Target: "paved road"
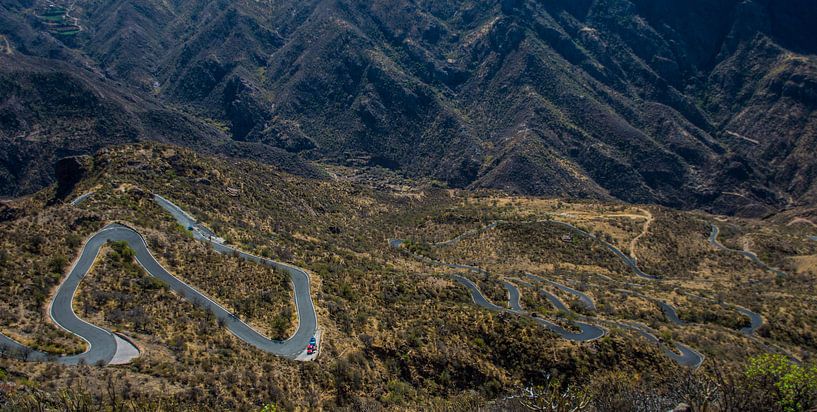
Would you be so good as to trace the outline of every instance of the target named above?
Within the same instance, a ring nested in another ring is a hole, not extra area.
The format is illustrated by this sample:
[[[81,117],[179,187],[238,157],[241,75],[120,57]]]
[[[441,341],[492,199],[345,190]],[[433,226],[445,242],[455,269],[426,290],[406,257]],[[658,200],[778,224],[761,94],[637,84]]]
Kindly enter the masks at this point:
[[[664,301],[656,300],[656,303],[660,308],[664,314],[667,320],[672,323],[680,326],[686,324],[680,318],[677,313],[676,309],[672,306]]]
[[[629,295],[637,296],[647,300],[655,303],[662,311],[666,319],[673,324],[681,326],[685,325],[685,322],[682,321],[678,315],[675,307],[666,302],[653,298],[642,293],[626,289],[615,289],[615,291]]]
[[[518,289],[515,285],[511,283],[506,281],[502,281],[503,285],[508,292],[509,296],[509,304],[512,310],[518,312],[523,312],[521,305],[521,297]]]
[[[538,292],[547,299],[556,310],[567,314],[571,313],[569,308],[555,295],[546,290],[542,289]]]
[[[551,331],[568,340],[580,342],[585,342],[599,339],[605,335],[605,330],[597,326],[577,321],[570,321],[581,331],[577,333],[566,329],[556,324],[541,318],[528,315],[515,310],[509,310],[498,306],[494,304],[483,295],[478,286],[468,279],[457,275],[453,275],[454,279],[467,288],[475,304],[486,309],[496,312],[505,312],[527,317],[535,321]],[[516,289],[512,284],[507,283],[511,288]],[[517,289],[515,293],[518,297],[519,293]]]
[[[494,304],[484,296],[477,286],[470,280],[458,275],[453,275],[454,279],[467,288],[471,295],[471,299],[479,306],[495,312],[508,312],[529,317],[565,339],[581,342],[591,341],[602,337],[606,332],[602,328],[582,322],[573,322],[580,330],[579,334],[572,332],[556,324],[540,318],[534,318],[522,312],[522,308],[519,304],[519,292],[515,285],[505,282],[505,287],[511,297],[511,306],[515,309],[509,310]],[[488,275],[488,271],[472,266],[446,263],[407,251],[402,245],[406,242],[398,239],[389,239],[389,247],[406,252],[419,259],[437,265],[442,265],[450,268],[463,269],[482,274]]]
[[[498,224],[503,223],[500,221],[495,221],[483,227],[467,231],[449,240],[430,244],[434,247],[444,247],[453,245],[457,243],[466,237],[481,233],[495,228]]]
[[[748,336],[752,336],[756,330],[760,328],[763,325],[764,321],[761,315],[746,308],[738,305],[721,302],[714,299],[689,293],[685,293],[686,296],[700,301],[704,301],[714,305],[719,305],[733,308],[742,315],[748,318],[750,322],[750,325],[741,329],[740,332]]]
[[[651,329],[644,325],[632,322],[630,323],[618,323],[618,326],[634,331],[652,343],[660,346],[665,355],[669,357],[680,365],[696,369],[704,362],[704,356],[690,347],[678,342],[674,342],[674,350],[672,349],[659,339]]]
[[[578,228],[569,223],[549,219],[536,221],[540,223],[551,223],[560,225],[582,235],[603,243],[609,250],[615,254],[640,277],[652,280],[660,280],[660,278],[643,272],[638,266],[636,259],[626,255],[616,247],[588,232]],[[678,363],[685,366],[698,367],[703,360],[703,356],[692,348],[676,342],[674,350],[669,348],[662,344],[666,354]],[[741,333],[751,337],[764,322],[760,315],[745,308],[731,304],[737,311],[750,319],[750,326],[740,329]],[[581,302],[591,310],[595,309],[594,302],[586,295],[576,290],[549,280],[528,273],[531,278],[548,283],[566,292],[577,296]],[[676,325],[684,325],[673,306],[665,302],[644,296],[656,303],[664,314],[668,321]],[[460,241],[463,237],[479,233],[494,228],[504,221],[496,221],[482,228],[468,231],[451,240],[434,244],[435,247],[447,246]],[[486,308],[498,308],[485,298],[474,284],[469,287],[466,283],[471,282],[467,280],[459,282],[467,286],[474,301],[479,305]],[[661,342],[644,324],[636,327],[618,322],[614,323],[635,331],[656,344]],[[507,282],[503,282],[510,295],[513,311],[520,312],[522,308],[518,305],[519,293],[515,286]],[[487,274],[484,270],[472,266],[448,264],[430,259],[421,255],[414,254],[417,258],[454,268],[468,269],[480,273]],[[541,291],[551,304],[559,310],[569,312],[569,308],[560,301],[556,296],[545,291]],[[564,329],[542,319],[536,319],[550,329],[568,339],[572,333]],[[784,273],[770,267],[758,259],[754,253],[743,251],[735,251],[749,258],[768,269],[780,274]],[[710,237],[710,243],[722,249],[730,251],[717,241],[718,227],[712,224],[713,231]],[[400,248],[403,242],[399,240],[390,240],[390,245],[395,248]],[[592,325],[581,324],[601,330],[603,335],[603,330]],[[506,310],[501,308],[492,310]],[[629,293],[643,294],[627,291]],[[514,307],[515,298],[517,303]]]
[[[594,301],[589,296],[582,292],[551,280],[536,275],[530,274],[525,274],[529,277],[535,280],[549,284],[565,292],[576,296],[580,303],[587,309],[591,311],[595,311],[596,307]]]
[[[100,365],[108,364],[114,356],[117,348],[117,341],[112,333],[80,319],[73,310],[72,305],[73,298],[80,282],[91,268],[101,247],[109,241],[123,240],[141,243],[141,238],[130,229],[120,225],[115,224],[107,226],[92,236],[85,245],[79,257],[62,283],[49,306],[49,313],[53,321],[62,328],[82,338],[88,345],[88,350],[81,354],[69,356],[57,356],[29,349],[5,336],[0,337],[0,341],[5,346],[13,349],[18,357],[33,361],[41,361],[52,360],[65,364],[73,365],[82,363]]]
[[[192,296],[194,301],[198,300],[200,304],[213,313],[221,320],[230,331],[242,340],[266,352],[292,359],[298,358],[305,350],[310,338],[315,336],[318,327],[316,314],[311,297],[309,278],[308,274],[301,269],[291,265],[274,261],[250,254],[228,245],[222,244],[223,240],[217,237],[211,230],[200,224],[192,216],[170,201],[159,195],[154,195],[154,200],[174,217],[184,228],[191,228],[195,238],[209,243],[213,249],[218,252],[230,255],[236,255],[246,260],[269,266],[275,269],[284,271],[289,274],[293,284],[295,300],[299,323],[298,328],[293,336],[285,341],[273,341],[262,335],[238,319],[219,305],[191,287],[187,287],[183,296]]]
[[[578,228],[570,223],[548,219],[543,220],[517,222],[520,223],[553,223],[567,228],[575,232],[604,244],[608,249],[619,257],[626,265],[630,267],[637,276],[647,279],[654,280],[660,279],[657,276],[651,275],[644,272],[639,268],[636,260],[628,256],[615,246],[599,238],[593,234]],[[504,221],[495,221],[490,224],[481,228],[467,231],[450,240],[433,244],[432,246],[438,247],[449,246],[458,242],[465,237],[486,231],[495,228],[500,224],[508,222]],[[453,268],[468,269],[484,273],[486,272],[481,269],[466,265],[447,264]],[[399,240],[390,240],[390,242],[399,242],[396,246],[392,244],[393,247],[398,247],[403,242]]]
[[[719,229],[717,225],[711,223],[711,230],[709,240],[710,244],[721,250],[737,253],[747,258],[759,266],[763,267],[765,269],[773,272],[779,276],[786,276],[786,273],[776,268],[770,266],[764,262],[754,253],[750,251],[731,249],[727,247],[718,241]]]
[[[565,292],[573,295],[577,297],[579,302],[588,310],[595,311],[596,307],[594,302],[589,296],[582,292],[564,285],[558,283],[553,281],[548,280],[548,284],[549,283],[556,287]]]
[[[646,279],[655,280],[659,279],[657,276],[651,275],[644,272],[639,268],[636,260],[628,256],[616,247],[608,242],[598,238],[598,237],[569,223],[555,220],[545,220],[541,222],[548,222],[568,228],[575,232],[600,242],[608,248],[612,252],[618,256],[626,265],[630,267],[633,272],[638,276]]]
[[[756,330],[760,328],[763,324],[763,318],[758,314],[743,307],[735,306],[735,309],[740,313],[750,319],[750,325],[741,329],[741,333],[748,335],[753,335]]]
[[[151,275],[162,281],[172,290],[192,303],[209,311],[232,333],[241,340],[265,352],[291,359],[305,360],[304,352],[310,338],[317,334],[317,319],[311,298],[308,274],[299,268],[249,254],[216,241],[213,233],[197,223],[185,212],[167,200],[157,195],[156,202],[173,214],[179,223],[193,228],[194,238],[208,242],[218,252],[235,255],[247,260],[287,272],[292,279],[299,322],[298,328],[293,336],[284,341],[271,340],[252,328],[200,291],[172,275],[152,256],[140,234],[128,227],[118,224],[110,224],[92,236],[85,245],[80,256],[59,288],[49,307],[49,312],[54,322],[64,329],[80,337],[88,343],[88,350],[82,354],[67,356],[60,356],[32,350],[0,333],[0,351],[7,355],[34,361],[45,361],[52,360],[65,364],[87,364],[104,365],[113,361],[119,343],[120,353],[132,353],[132,349],[121,347],[129,343],[123,339],[118,339],[110,332],[80,319],[73,311],[72,302],[79,284],[91,268],[101,247],[110,241],[124,241],[134,250],[137,262]]]
[[[123,335],[118,333],[113,333],[117,344],[117,349],[109,364],[117,365],[130,363],[134,359],[140,356],[140,351],[128,338]]]
[[[639,269],[635,260],[627,256],[614,246],[605,241],[599,239],[595,236],[568,223],[556,221],[550,221],[570,228],[580,233],[602,242],[612,251],[617,255],[641,277],[653,280],[658,280],[659,278],[645,273]],[[709,242],[720,249],[732,251],[743,255],[765,268],[774,272],[779,275],[785,275],[785,273],[769,266],[760,260],[757,255],[751,252],[728,249],[717,241],[717,237],[719,232],[719,228],[713,224]],[[751,325],[740,330],[743,334],[751,335],[763,324],[762,317],[758,314],[747,309],[735,306],[736,310],[750,319]],[[683,325],[683,323],[672,306],[662,301],[656,301],[669,321],[678,325]]]
[[[458,275],[453,275],[454,279],[467,288],[474,303],[483,308],[496,312],[505,312],[528,317],[565,339],[582,342],[591,341],[602,337],[607,333],[604,329],[594,325],[578,321],[572,321],[574,325],[580,329],[579,333],[572,332],[558,325],[541,318],[535,318],[524,312],[519,304],[519,298],[520,294],[517,287],[508,281],[502,283],[509,292],[511,310],[500,307],[494,304],[483,295],[478,286],[468,279]],[[663,344],[648,327],[641,325],[637,327],[625,323],[608,321],[609,324],[635,331],[653,343],[661,346],[664,353],[680,365],[695,368],[699,367],[704,360],[704,356],[688,346],[680,343],[675,343],[672,349]],[[541,291],[554,307],[565,312],[572,313],[557,297],[545,291]],[[396,239],[389,239],[389,245],[393,248],[405,251],[402,247],[404,241]],[[441,264],[441,262],[419,255],[411,253],[415,258],[436,264]],[[564,287],[568,290],[578,292],[580,300],[584,297],[595,307],[593,301],[586,295],[571,288]],[[548,281],[531,273],[526,275],[531,278],[542,281]],[[534,286],[518,279],[514,279],[515,282],[534,288]],[[573,228],[590,236],[595,237],[579,229]]]
[[[70,202],[71,205],[76,206],[80,204],[90,197],[90,196],[94,194],[94,192],[89,192],[79,196]]]
[[[471,296],[474,303],[483,308],[496,312],[503,312],[507,309],[494,304],[484,296],[478,286],[469,279],[458,275],[451,276],[459,283],[467,288]]]

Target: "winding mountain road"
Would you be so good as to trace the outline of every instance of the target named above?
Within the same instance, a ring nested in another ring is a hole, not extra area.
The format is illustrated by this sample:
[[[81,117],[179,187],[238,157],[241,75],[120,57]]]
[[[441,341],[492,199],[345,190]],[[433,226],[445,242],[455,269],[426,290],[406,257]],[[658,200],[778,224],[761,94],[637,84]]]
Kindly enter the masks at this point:
[[[776,268],[770,266],[764,262],[753,252],[746,250],[742,250],[732,249],[727,247],[718,241],[718,238],[720,230],[718,226],[714,224],[711,224],[711,230],[709,238],[709,243],[718,249],[739,254],[747,258],[759,266],[776,274],[779,276],[786,276],[786,273]]]
[[[430,244],[434,247],[444,247],[453,245],[457,243],[466,237],[481,233],[494,228],[502,221],[494,221],[489,224],[480,228],[473,229],[465,232],[449,240]]]
[[[746,335],[752,335],[764,324],[762,316],[748,309],[738,306],[734,306],[736,311],[749,318],[750,320],[750,325],[741,329],[740,332]]]
[[[688,346],[678,342],[674,342],[672,348],[660,340],[650,328],[645,325],[631,322],[602,321],[611,326],[627,329],[637,333],[652,343],[660,346],[663,353],[678,364],[686,367],[697,368],[702,364],[705,358],[702,354]],[[604,335],[605,331],[597,326],[577,321],[571,321],[582,330],[580,334],[571,334],[578,338],[570,340],[584,341],[597,339]],[[557,310],[573,313],[558,297],[544,290],[540,290]],[[566,339],[565,335],[571,333],[563,328],[543,319],[533,318],[537,321]],[[595,309],[595,304],[590,297],[572,288],[565,287],[562,290],[590,301],[590,305]],[[557,287],[564,286],[535,275],[526,274],[531,278],[540,282],[549,283]],[[485,297],[481,295],[480,299],[474,298],[474,302],[485,302],[494,307]],[[474,293],[481,294],[478,288],[473,285],[469,289],[473,297]],[[573,314],[583,320],[592,320],[594,319]],[[518,282],[532,288],[533,285],[520,281]],[[514,296],[519,297],[518,289]]]
[[[539,223],[553,223],[570,229],[575,232],[595,240],[601,242],[611,251],[615,254],[640,277],[652,280],[660,280],[660,278],[652,275],[647,274],[638,267],[637,260],[623,253],[620,249],[590,233],[576,227],[572,224],[555,220],[546,219],[535,221]],[[780,275],[785,275],[785,273],[770,267],[763,262],[752,252],[729,249],[716,240],[720,229],[712,223],[712,231],[709,239],[710,243],[720,249],[736,252],[741,254],[767,269],[771,270]],[[750,326],[742,328],[740,332],[746,335],[752,335],[757,329],[763,325],[763,318],[758,314],[748,309],[735,305],[731,305],[740,313],[750,319]],[[661,309],[668,321],[672,323],[680,326],[685,324],[678,316],[675,308],[665,302],[652,298]],[[479,233],[489,228],[494,228],[500,223],[507,223],[504,221],[495,221],[479,230],[464,233],[455,239],[461,240],[467,234]],[[571,294],[570,290],[564,289],[564,285],[559,285],[554,283],[554,285]],[[447,242],[442,242],[439,244],[444,244]]]
[[[524,311],[521,305],[521,296],[518,288],[513,284],[507,281],[502,281],[503,285],[508,292],[509,296],[509,305],[513,311],[520,313]]]
[[[292,280],[299,323],[296,332],[286,341],[271,340],[242,321],[202,292],[169,273],[151,254],[142,236],[133,229],[121,224],[110,224],[89,238],[82,250],[81,254],[60,286],[49,306],[49,312],[55,324],[83,339],[88,345],[88,350],[80,355],[60,356],[33,350],[0,333],[0,345],[4,354],[32,361],[54,361],[64,364],[84,364],[105,365],[110,363],[118,352],[132,352],[132,348],[122,347],[130,343],[106,330],[80,319],[73,310],[72,303],[80,282],[91,268],[101,248],[111,241],[124,241],[134,250],[136,261],[150,275],[162,281],[170,289],[197,306],[209,311],[232,333],[241,340],[265,352],[293,360],[311,360],[315,356],[306,356],[305,351],[310,339],[318,333],[317,318],[311,298],[309,276],[302,270],[294,266],[262,258],[223,244],[220,239],[176,205],[159,195],[155,195],[155,201],[174,216],[179,223],[191,229],[196,239],[208,242],[215,250],[222,253],[236,255],[246,260],[287,272]]]
[[[566,293],[574,295],[578,300],[587,310],[593,311],[597,310],[594,302],[589,296],[584,293],[577,290],[556,282],[536,275],[530,274],[525,274],[529,277],[538,281],[546,283],[551,285],[561,290]]]
[[[466,288],[469,292],[474,303],[485,309],[496,312],[504,312],[526,317],[535,321],[564,339],[577,342],[586,342],[595,340],[600,338],[607,334],[605,330],[597,326],[578,321],[571,321],[571,323],[579,329],[578,333],[568,330],[563,327],[544,319],[532,316],[519,310],[510,310],[496,305],[483,295],[480,289],[470,279],[457,275],[451,276]],[[515,290],[511,295],[519,296],[519,292],[514,285],[506,282],[506,286]],[[553,297],[563,308],[564,306],[557,298]],[[556,308],[556,303],[552,302]],[[565,311],[570,311],[565,307]],[[547,292],[541,291],[546,294]]]
[[[567,228],[582,235],[602,243],[604,245],[612,252],[618,256],[637,276],[647,279],[654,280],[660,279],[656,276],[648,274],[642,271],[637,264],[637,260],[625,254],[619,249],[610,243],[604,240],[599,238],[593,234],[578,228],[575,226],[569,223],[556,220],[543,220],[542,223],[553,223]]]
[[[690,347],[678,342],[671,348],[662,342],[651,329],[644,325],[595,319],[595,321],[620,327],[634,331],[651,342],[660,345],[667,356],[680,365],[696,368],[703,362],[704,356]],[[509,293],[510,310],[497,306],[485,297],[474,283],[466,278],[455,275],[455,279],[467,288],[474,302],[479,306],[493,311],[510,312],[520,315],[528,316],[520,306],[520,292],[514,284],[503,280],[502,284]],[[600,242],[616,255],[639,277],[651,280],[660,280],[659,277],[645,273],[639,268],[636,257],[626,255],[618,248],[606,241],[569,223],[550,219],[526,221],[520,223],[551,223],[565,227],[579,234]],[[578,334],[574,333],[541,318],[531,318],[566,339],[581,341],[597,339],[606,333],[603,329],[583,322],[571,321],[582,331]],[[526,274],[530,278],[547,283],[577,297],[582,304],[590,310],[595,310],[595,304],[589,296],[575,289],[532,274]],[[731,305],[740,313],[750,319],[750,326],[741,329],[740,332],[750,337],[763,323],[762,317],[758,314],[737,305]],[[506,221],[494,221],[484,227],[467,231],[450,240],[432,244],[433,248],[455,245],[465,237],[493,229]],[[685,325],[672,305],[660,300],[646,297],[656,303],[670,323],[680,326]],[[483,269],[472,266],[445,263],[413,252],[408,252],[417,259],[451,268],[465,269],[485,275],[489,273]],[[569,308],[554,295],[544,290],[539,290],[557,310],[572,313]],[[393,239],[388,242],[394,249],[402,249],[404,241]],[[713,233],[710,237],[710,242],[717,242],[717,227],[713,225]],[[754,261],[760,262],[756,255],[752,254]],[[583,316],[582,319],[594,320]],[[627,291],[628,293],[643,294]],[[517,280],[520,284],[525,283]]]
[[[714,299],[700,295],[681,292],[682,293],[689,297],[697,300],[706,302],[712,305],[719,305],[733,309],[750,320],[749,326],[744,327],[739,330],[742,334],[749,336],[753,336],[754,334],[764,323],[763,317],[759,314],[739,305],[727,303]],[[680,292],[677,288],[676,291]]]
[[[614,291],[629,295],[636,296],[647,300],[656,304],[661,310],[668,322],[680,326],[687,324],[681,320],[677,313],[676,308],[666,302],[646,295],[640,292],[619,288]]]
[[[209,229],[199,223],[185,211],[160,195],[154,195],[154,200],[174,217],[179,223],[187,228],[191,228],[194,238],[209,243],[214,250],[220,253],[237,256],[248,261],[268,266],[285,272],[289,275],[293,285],[296,308],[299,323],[298,328],[292,337],[284,341],[271,340],[256,331],[238,319],[219,305],[200,293],[196,297],[204,300],[203,306],[210,311],[220,319],[227,319],[224,323],[227,328],[240,339],[265,352],[291,359],[297,359],[304,354],[310,338],[316,335],[318,328],[317,317],[311,297],[309,275],[303,270],[294,266],[253,255],[223,243],[223,239],[219,238]]]
[[[664,301],[656,300],[656,303],[662,311],[666,319],[673,324],[681,326],[685,325],[685,322],[678,317],[677,311],[674,307]]]
[[[534,317],[522,310],[520,303],[520,293],[517,287],[512,283],[503,280],[503,285],[509,293],[509,304],[513,309],[503,308],[491,302],[471,280],[459,275],[451,275],[457,282],[466,287],[474,303],[480,307],[495,312],[510,313],[531,319],[565,339],[578,342],[586,342],[598,339],[606,335],[606,330],[595,325],[575,320],[569,321],[580,330],[578,334],[547,320],[538,317]],[[664,353],[679,365],[697,369],[702,363],[705,357],[693,349],[680,343],[675,343],[674,350],[664,345],[646,325],[637,327],[621,322],[601,321],[611,325],[631,330],[646,338],[651,342],[661,346]],[[392,248],[405,251],[418,259],[435,264],[449,266],[448,264],[411,252],[403,248],[404,241],[397,239],[391,239],[387,242]],[[566,286],[553,282],[552,284],[566,292],[574,294],[586,305],[595,309],[595,303],[587,295]],[[574,314],[558,297],[540,288],[540,291],[556,309],[567,313]],[[530,278],[546,282],[550,282],[536,275],[527,274]],[[534,288],[531,284],[515,279],[519,283]],[[582,319],[591,319],[583,316],[576,316]],[[488,273],[481,269],[480,273]],[[462,235],[457,238],[462,239]]]
[[[623,328],[628,329],[637,333],[652,343],[660,346],[664,354],[680,365],[696,369],[703,363],[705,356],[688,346],[679,342],[674,342],[674,350],[659,339],[651,329],[644,325],[633,322],[617,322],[617,325]]]

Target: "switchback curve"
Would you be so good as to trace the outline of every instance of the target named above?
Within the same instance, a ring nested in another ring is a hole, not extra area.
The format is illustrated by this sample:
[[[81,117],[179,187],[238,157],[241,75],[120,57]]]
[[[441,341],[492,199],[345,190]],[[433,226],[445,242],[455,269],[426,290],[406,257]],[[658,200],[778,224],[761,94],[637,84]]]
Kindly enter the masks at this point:
[[[0,333],[0,345],[3,354],[31,361],[55,361],[66,365],[84,364],[105,365],[110,363],[117,350],[117,340],[114,334],[79,318],[73,310],[72,303],[80,282],[89,271],[102,247],[112,241],[125,241],[134,251],[137,262],[150,275],[162,281],[172,290],[194,304],[209,311],[232,333],[241,340],[265,352],[293,360],[309,360],[314,357],[305,357],[305,351],[310,339],[317,334],[317,318],[311,298],[308,274],[296,267],[249,254],[221,243],[208,233],[180,208],[156,194],[155,200],[181,222],[180,216],[190,219],[188,228],[193,228],[194,238],[208,242],[217,252],[234,254],[246,260],[265,265],[287,272],[292,280],[299,323],[297,330],[289,339],[282,341],[271,340],[251,327],[200,291],[171,274],[153,257],[141,235],[133,229],[121,224],[110,224],[89,238],[67,277],[63,280],[49,306],[49,312],[55,324],[85,340],[89,347],[83,354],[60,356],[31,349]]]
[[[724,245],[717,239],[719,235],[720,231],[719,227],[715,224],[711,224],[711,230],[709,238],[709,243],[716,248],[722,250],[739,254],[747,258],[757,265],[774,273],[779,276],[786,276],[786,273],[776,268],[770,266],[764,262],[753,252],[746,250],[738,250],[729,248]]]
[[[470,294],[474,303],[483,308],[496,312],[512,313],[518,315],[527,317],[535,321],[565,339],[577,342],[586,342],[598,339],[602,337],[606,334],[605,330],[597,326],[577,321],[571,321],[581,332],[575,333],[547,320],[538,317],[534,317],[522,312],[507,309],[496,305],[484,296],[478,286],[469,279],[458,275],[453,275],[454,279],[461,284],[466,287]],[[518,296],[519,292],[511,283],[505,283],[515,290],[515,294]]]

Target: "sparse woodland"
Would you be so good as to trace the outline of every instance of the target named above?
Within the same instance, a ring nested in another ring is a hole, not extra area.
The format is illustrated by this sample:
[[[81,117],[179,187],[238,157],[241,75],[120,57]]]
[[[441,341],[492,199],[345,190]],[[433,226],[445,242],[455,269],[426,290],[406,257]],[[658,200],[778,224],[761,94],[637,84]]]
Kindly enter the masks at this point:
[[[421,182],[406,182],[407,189],[382,189],[348,179],[318,180],[299,178],[257,163],[206,157],[175,147],[147,144],[110,149],[96,156],[93,171],[73,193],[96,192],[82,206],[48,205],[50,190],[8,204],[21,214],[0,224],[0,326],[4,333],[40,349],[61,353],[83,351],[83,341],[50,325],[44,311],[50,295],[87,237],[109,221],[127,222],[145,234],[150,250],[171,272],[191,283],[272,338],[289,337],[297,323],[288,277],[271,269],[215,253],[191,237],[151,201],[151,193],[161,193],[181,205],[230,243],[250,252],[307,268],[324,339],[316,362],[297,363],[266,355],[239,341],[209,315],[171,292],[140,269],[124,245],[109,244],[80,288],[73,306],[82,318],[132,337],[143,352],[132,364],[100,368],[92,366],[68,367],[0,359],[1,401],[7,409],[134,409],[260,410],[273,404],[278,410],[347,409],[528,410],[551,396],[568,394],[588,410],[646,410],[686,402],[710,410],[788,410],[786,404],[813,405],[814,389],[804,382],[816,344],[817,312],[813,299],[815,270],[803,270],[781,280],[744,259],[709,247],[706,215],[649,207],[654,220],[635,246],[642,270],[661,276],[660,282],[640,279],[601,243],[578,235],[565,239],[568,229],[539,219],[559,219],[583,228],[629,252],[630,241],[641,233],[645,219],[623,216],[643,213],[622,205],[504,197],[491,192],[464,194]],[[546,288],[576,312],[604,320],[637,320],[656,330],[662,340],[686,343],[707,356],[703,367],[693,373],[680,369],[655,346],[633,333],[613,327],[599,340],[582,344],[565,341],[527,318],[487,312],[476,307],[465,289],[450,277],[453,272],[470,277],[496,305],[507,306],[507,292],[499,280],[520,279],[536,287],[520,286],[523,307],[568,328],[571,314],[558,313],[536,290]],[[389,247],[387,240],[407,239],[407,250],[443,261],[473,265],[489,271],[489,276],[432,265]],[[582,290],[595,300],[597,311],[584,313],[572,295],[525,277],[528,272]],[[752,340],[736,331],[747,322],[728,305],[741,305],[762,314],[766,323]],[[784,370],[779,359],[753,358],[767,352],[765,344],[783,348],[804,360],[802,370]],[[758,253],[809,256],[817,251],[805,243],[777,250],[757,240]],[[673,304],[687,326],[670,324],[655,303],[656,298]],[[785,239],[793,235],[786,226],[766,224],[762,239]],[[507,221],[443,247],[432,246],[497,220]],[[792,396],[774,384],[792,380],[803,387]],[[649,299],[615,290],[633,290]],[[229,195],[226,188],[238,188],[238,196]]]

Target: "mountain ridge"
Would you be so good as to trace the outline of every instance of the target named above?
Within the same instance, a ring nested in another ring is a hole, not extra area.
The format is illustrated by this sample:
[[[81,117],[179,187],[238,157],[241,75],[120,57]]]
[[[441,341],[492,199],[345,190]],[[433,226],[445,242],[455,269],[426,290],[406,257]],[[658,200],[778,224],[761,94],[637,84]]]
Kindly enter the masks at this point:
[[[210,147],[209,139],[283,149],[295,163],[310,160],[395,169],[409,177],[430,177],[459,188],[490,188],[525,194],[656,203],[679,208],[701,208],[721,213],[761,216],[789,207],[812,205],[817,198],[814,115],[817,66],[810,18],[817,12],[805,2],[736,1],[692,2],[607,0],[566,2],[500,1],[480,4],[438,1],[358,3],[350,0],[270,3],[197,1],[181,4],[145,2],[138,5],[115,0],[78,5],[74,13],[85,29],[73,39],[58,41],[31,22],[39,4],[25,0],[2,9],[3,19],[31,29],[3,32],[18,53],[37,55],[34,38],[47,45],[49,59],[81,64],[117,84],[126,94],[145,95],[158,106],[181,114],[204,126],[179,144]],[[3,194],[22,192],[12,182],[3,184]],[[100,136],[100,147],[116,139]]]

